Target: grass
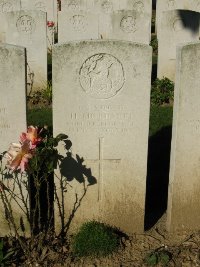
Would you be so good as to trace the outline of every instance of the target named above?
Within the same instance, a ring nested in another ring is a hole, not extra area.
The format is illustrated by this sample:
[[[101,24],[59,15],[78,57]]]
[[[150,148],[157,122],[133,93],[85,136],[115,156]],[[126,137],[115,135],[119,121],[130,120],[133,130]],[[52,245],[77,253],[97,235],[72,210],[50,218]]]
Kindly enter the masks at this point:
[[[173,107],[169,106],[163,106],[159,107],[157,106],[153,106],[151,107],[150,116],[150,122],[149,135],[151,136],[153,135],[164,127],[172,125],[172,121]],[[52,127],[52,109],[50,108],[43,108],[39,109],[32,109],[28,110],[28,114],[27,118],[28,122],[28,125],[35,125],[42,126],[47,125],[51,127]]]
[[[27,124],[30,125],[38,126],[43,127],[45,125],[49,125],[47,126],[52,127],[53,124],[52,119],[52,109],[50,108],[41,108],[39,109],[29,109],[27,113]]]
[[[149,132],[149,136],[153,136],[157,132],[163,128],[167,126],[171,126],[172,124],[173,107],[171,106],[151,106],[150,115],[150,121]]]
[[[105,256],[112,253],[117,250],[117,249],[119,245],[119,236],[116,234],[115,229],[102,223],[101,223],[94,221],[89,221],[91,222],[84,223],[81,227],[79,231],[75,236],[73,242],[72,248],[74,256],[83,257],[83,256],[96,257]]]

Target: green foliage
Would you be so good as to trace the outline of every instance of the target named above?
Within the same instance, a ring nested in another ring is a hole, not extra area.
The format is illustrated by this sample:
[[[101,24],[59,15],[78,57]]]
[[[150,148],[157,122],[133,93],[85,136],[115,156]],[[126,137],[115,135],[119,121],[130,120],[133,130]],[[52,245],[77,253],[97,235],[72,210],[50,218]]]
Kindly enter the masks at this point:
[[[81,257],[84,256],[96,257],[105,256],[109,254],[110,254],[116,250],[119,244],[119,236],[116,234],[114,229],[102,223],[96,222],[97,221],[92,221],[83,224],[79,231],[75,236],[73,242],[73,247],[72,247],[74,255]]]
[[[27,113],[27,124],[30,125],[38,125],[42,127],[42,126],[47,125],[50,127],[52,127],[52,109],[50,108],[38,108],[36,109],[29,109]]]
[[[2,238],[0,241],[0,266],[2,267],[6,266],[10,266],[11,262],[10,261],[10,257],[14,254],[14,250],[10,249],[5,252],[4,244]]]
[[[41,104],[50,105],[52,102],[52,82],[50,81],[47,82],[42,90],[35,91],[29,95],[27,97],[28,102],[32,104],[33,105],[39,105],[37,104],[43,105]]]
[[[156,250],[155,250],[146,256],[145,261],[148,266],[156,266],[158,264],[162,264],[162,266],[166,266],[168,264],[172,257],[171,253],[164,248],[160,248]]]
[[[154,105],[170,104],[173,100],[174,90],[174,83],[166,77],[162,79],[157,79],[153,82],[151,90],[151,104]]]
[[[36,91],[31,94],[27,96],[27,101],[32,104],[34,105],[42,102],[43,101],[42,99],[42,95],[41,91]]]
[[[161,129],[172,125],[173,107],[171,106],[151,106],[150,115],[149,135],[150,136],[152,136],[160,131]]]
[[[150,44],[152,46],[154,55],[158,55],[158,41],[156,35],[152,35],[152,38]]]
[[[48,80],[46,88],[41,91],[41,95],[44,100],[50,105],[52,102],[52,83],[53,82],[49,81]]]
[[[71,141],[68,140],[68,136],[64,134],[60,134],[54,138],[52,135],[51,131],[48,130],[48,128],[42,128],[40,135],[43,141],[42,142],[38,144],[34,153],[34,157],[30,160],[28,167],[28,174],[32,174],[37,177],[37,173],[40,176],[42,172],[45,177],[51,174],[57,166],[58,160],[60,160],[62,156],[58,154],[58,152],[57,147],[59,142],[62,141],[65,143],[65,148],[70,148],[71,146]]]

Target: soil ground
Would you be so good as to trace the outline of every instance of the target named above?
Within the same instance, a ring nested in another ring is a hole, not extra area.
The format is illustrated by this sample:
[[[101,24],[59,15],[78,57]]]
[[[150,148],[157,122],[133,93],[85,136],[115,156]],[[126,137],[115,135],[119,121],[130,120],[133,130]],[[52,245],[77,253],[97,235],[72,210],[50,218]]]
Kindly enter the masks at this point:
[[[166,214],[161,219],[152,229],[148,231],[143,234],[136,234],[127,238],[122,238],[121,246],[119,250],[114,254],[104,258],[94,259],[89,258],[75,259],[72,257],[68,257],[66,261],[61,264],[57,264],[53,266],[57,267],[63,266],[78,267],[136,267],[155,266],[160,267],[164,266],[175,267],[195,267],[200,266],[200,231],[194,232],[184,232],[178,233],[178,232],[171,234],[166,231],[165,228]],[[163,250],[167,252],[171,255],[170,261],[166,264],[159,263],[156,265],[148,265],[145,259],[149,254],[156,250]]]

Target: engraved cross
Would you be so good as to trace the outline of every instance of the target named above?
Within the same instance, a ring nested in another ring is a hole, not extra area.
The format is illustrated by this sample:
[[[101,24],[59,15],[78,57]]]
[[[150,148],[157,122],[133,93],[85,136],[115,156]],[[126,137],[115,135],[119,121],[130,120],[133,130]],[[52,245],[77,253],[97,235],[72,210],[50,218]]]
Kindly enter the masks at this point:
[[[97,163],[98,163],[99,178],[98,181],[98,201],[102,200],[103,188],[103,167],[104,161],[108,161],[114,163],[120,163],[121,159],[104,159],[103,154],[103,143],[104,139],[105,138],[101,137],[99,139],[99,152],[98,159],[87,159],[88,162]]]

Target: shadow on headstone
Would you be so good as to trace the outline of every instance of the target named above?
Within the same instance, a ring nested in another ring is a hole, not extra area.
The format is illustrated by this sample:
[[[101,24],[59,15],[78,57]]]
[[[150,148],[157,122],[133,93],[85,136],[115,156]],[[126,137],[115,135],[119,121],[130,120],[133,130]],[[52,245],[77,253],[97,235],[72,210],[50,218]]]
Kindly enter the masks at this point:
[[[200,22],[200,13],[198,12],[191,11],[187,10],[178,10],[178,13],[182,21],[182,26],[187,29],[190,29],[193,33],[197,33],[199,32]]]
[[[97,183],[97,182],[96,178],[92,176],[92,173],[90,168],[86,168],[86,167],[87,166],[83,165],[84,159],[82,158],[78,155],[76,155],[76,159],[73,158],[71,152],[68,152],[67,155],[62,161],[60,165],[60,172],[63,177],[65,177],[68,182],[73,181],[71,180],[75,179],[80,183],[84,183],[85,181],[85,176],[89,185],[93,185]]]
[[[171,133],[172,127],[168,126],[163,128],[149,139],[148,163],[147,168],[147,174],[146,195],[145,218],[145,230],[150,229],[161,217],[167,209],[168,190],[169,176],[170,155],[171,141]]]
[[[62,223],[60,232],[59,236],[64,237],[67,233],[70,227],[72,221],[78,209],[80,208],[82,200],[83,200],[87,192],[88,186],[91,186],[97,183],[97,179],[92,175],[92,173],[91,169],[82,164],[84,163],[84,159],[78,155],[76,153],[76,158],[72,158],[72,153],[68,151],[65,158],[61,161],[60,168],[60,172],[61,176],[60,180],[60,184],[62,188],[62,193],[66,192],[67,194],[67,189],[69,185],[70,187],[70,182],[74,180],[74,179],[79,183],[84,185],[84,191],[81,197],[80,198],[76,192],[75,198],[75,202],[73,203],[73,207],[70,214],[69,215],[64,213],[60,215]],[[59,210],[61,210],[65,211],[65,202],[63,197],[63,201],[60,204]],[[67,220],[64,219],[67,217]]]
[[[78,198],[78,195],[75,196],[76,201],[75,202],[72,209],[71,214],[65,214],[65,207],[64,198],[59,202],[60,208],[59,206],[61,221],[62,222],[60,236],[64,237],[66,234],[77,211],[81,204],[81,203],[87,192],[87,187],[97,183],[97,179],[93,176],[91,169],[83,165],[84,159],[78,155],[76,155],[76,159],[72,157],[72,153],[69,151],[72,145],[71,140],[64,140],[65,144],[65,149],[67,150],[66,157],[58,155],[59,163],[59,170],[61,174],[61,177],[59,185],[61,189],[61,194],[64,196],[67,192],[71,181],[75,179],[77,181],[81,184],[84,184],[84,192],[81,198]],[[57,190],[55,193],[54,173],[47,174],[41,173],[41,176],[38,175],[40,186],[38,191],[35,184],[34,177],[29,177],[30,197],[31,221],[32,227],[32,231],[33,235],[37,235],[41,232],[54,230],[54,196],[55,198],[55,203],[58,199]]]

